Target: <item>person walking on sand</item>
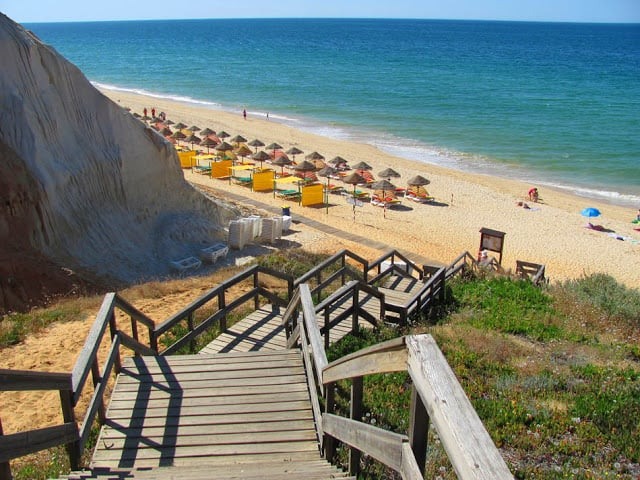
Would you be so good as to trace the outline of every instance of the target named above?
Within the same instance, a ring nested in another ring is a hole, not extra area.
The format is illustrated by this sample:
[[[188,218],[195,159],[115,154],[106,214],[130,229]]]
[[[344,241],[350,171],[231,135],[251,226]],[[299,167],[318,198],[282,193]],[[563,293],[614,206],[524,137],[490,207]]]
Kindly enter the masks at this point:
[[[156,118],[156,111],[154,106],[151,110],[152,118]]]
[[[247,117],[247,114],[246,109],[243,109],[243,117],[245,121]]]
[[[143,115],[146,117],[148,112],[146,107],[144,107],[143,111]]]

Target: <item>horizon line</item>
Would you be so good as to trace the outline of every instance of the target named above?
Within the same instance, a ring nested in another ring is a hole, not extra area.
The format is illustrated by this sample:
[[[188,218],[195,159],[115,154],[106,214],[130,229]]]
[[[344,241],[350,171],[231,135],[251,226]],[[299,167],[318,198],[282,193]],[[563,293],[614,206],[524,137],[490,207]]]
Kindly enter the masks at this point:
[[[623,21],[571,20],[538,20],[516,19],[482,19],[460,18],[438,18],[416,17],[362,17],[358,16],[348,17],[298,17],[294,16],[288,17],[275,16],[273,17],[202,17],[180,18],[151,18],[129,19],[112,19],[88,20],[90,19],[35,21],[14,21],[23,24],[66,23],[100,23],[123,22],[143,22],[166,21],[178,21],[235,20],[351,20],[390,20],[405,21],[409,20],[420,21],[449,21],[472,22],[485,22],[532,23],[575,24],[580,24],[587,25],[591,24],[604,25],[640,25],[640,21]]]

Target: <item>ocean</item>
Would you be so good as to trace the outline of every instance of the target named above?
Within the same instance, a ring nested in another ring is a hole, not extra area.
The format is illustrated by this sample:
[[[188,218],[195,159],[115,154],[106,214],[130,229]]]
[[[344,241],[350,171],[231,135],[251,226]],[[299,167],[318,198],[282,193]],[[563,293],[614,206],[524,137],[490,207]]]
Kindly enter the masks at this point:
[[[319,134],[373,144],[383,150],[408,159],[463,170],[520,179],[539,186],[549,185],[589,198],[640,208],[640,25],[361,19],[261,19],[223,20],[191,20],[25,24],[36,35],[79,67],[92,82],[105,88],[143,93],[240,113],[245,107],[249,115],[269,115],[271,119]]]

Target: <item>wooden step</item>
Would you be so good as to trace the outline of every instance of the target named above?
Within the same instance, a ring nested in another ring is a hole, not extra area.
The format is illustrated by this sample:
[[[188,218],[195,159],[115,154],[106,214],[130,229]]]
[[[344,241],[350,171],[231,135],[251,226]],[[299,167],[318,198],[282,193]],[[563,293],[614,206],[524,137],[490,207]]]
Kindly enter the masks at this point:
[[[242,463],[236,464],[206,464],[195,466],[173,467],[159,467],[144,469],[95,468],[91,471],[74,472],[59,479],[61,480],[88,480],[127,479],[151,480],[153,479],[184,480],[273,480],[287,478],[309,480],[326,480],[338,478],[348,480],[357,478],[351,476],[323,460],[313,460],[309,461],[273,462]]]
[[[142,467],[196,467],[205,464],[211,468],[203,473],[210,474],[210,469],[215,467],[251,464],[281,465],[321,460],[301,356],[297,350],[282,350],[274,352],[229,353],[167,357],[140,357],[126,359],[115,386],[107,412],[107,421],[101,430],[91,464],[95,467],[138,469]]]

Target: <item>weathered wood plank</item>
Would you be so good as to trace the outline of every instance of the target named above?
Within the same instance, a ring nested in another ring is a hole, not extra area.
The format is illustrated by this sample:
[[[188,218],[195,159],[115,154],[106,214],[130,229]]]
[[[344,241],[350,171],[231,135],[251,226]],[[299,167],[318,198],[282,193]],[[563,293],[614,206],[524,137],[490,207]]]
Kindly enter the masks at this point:
[[[500,479],[513,478],[504,460],[497,449],[434,339],[429,335],[407,336],[408,362],[408,369],[417,390],[424,402],[432,422],[436,429],[453,467],[459,478],[470,479]]]
[[[132,367],[127,366],[126,370],[131,373],[141,373],[150,375],[161,374],[169,376],[172,375],[179,375],[182,373],[202,373],[226,371],[226,372],[247,371],[256,371],[264,369],[269,369],[290,368],[292,360],[286,359],[281,359],[262,361],[258,364],[250,362],[236,362],[230,363],[204,362],[194,365],[175,364],[171,365],[163,365],[154,361],[141,361]],[[159,357],[160,359],[165,357]]]
[[[44,449],[72,442],[78,440],[78,430],[75,423],[65,423],[65,424],[42,428],[35,430],[4,435],[0,435],[0,463],[8,462],[10,460],[43,450]]]
[[[226,386],[234,386],[239,383],[237,377],[223,378],[204,378],[198,377],[190,379],[185,379],[186,374],[183,374],[181,379],[168,381],[145,381],[146,379],[139,381],[130,377],[126,378],[118,378],[123,380],[120,389],[125,390],[137,390],[141,384],[145,388],[150,388],[166,390],[176,389],[183,390],[193,388],[208,388],[211,386],[218,388]],[[295,379],[295,383],[307,381],[304,373],[296,369],[297,373],[290,373],[287,375],[283,375],[271,377],[262,376],[250,377],[242,377],[242,385],[256,386],[270,384],[275,385],[285,385],[289,383],[290,379]]]
[[[193,425],[178,425],[169,427],[171,431],[167,433],[167,425],[151,426],[144,425],[141,429],[137,427],[119,426],[112,422],[104,426],[101,435],[101,439],[120,438],[155,438],[169,435],[173,436],[206,434],[211,435],[260,433],[303,430],[304,431],[314,432],[308,417],[300,420],[296,419],[279,420],[268,422],[264,421],[244,422],[231,423],[221,424],[213,424],[205,423]]]
[[[254,370],[215,371],[207,372],[202,371],[193,373],[187,372],[180,373],[179,381],[192,380],[200,380],[239,379],[261,377],[275,377],[304,374],[304,369],[300,366],[276,368],[264,371]],[[126,371],[122,379],[123,382],[135,382],[163,384],[168,381],[176,381],[179,379],[174,375],[164,375],[161,373],[146,375],[139,375],[134,372],[132,374]]]
[[[107,425],[113,428],[120,429],[126,429],[130,428],[134,429],[153,428],[157,427],[164,428],[179,428],[183,427],[207,425],[211,426],[224,425],[240,425],[244,423],[252,423],[256,422],[263,423],[268,426],[272,422],[278,422],[287,420],[296,421],[303,421],[308,420],[313,421],[312,413],[310,409],[302,409],[302,410],[249,413],[240,412],[232,413],[226,413],[221,415],[201,416],[169,417],[152,417],[144,419],[144,424],[142,424],[136,419],[132,419],[130,416],[119,419],[112,418],[108,419]],[[134,420],[133,425],[130,420]]]
[[[156,398],[169,398],[179,392],[182,398],[190,398],[203,396],[214,397],[231,397],[242,395],[271,394],[278,394],[283,392],[282,385],[266,384],[268,385],[248,386],[231,386],[211,387],[207,385],[200,387],[185,389],[162,390],[158,389],[141,387],[134,390],[124,390],[118,389],[116,398],[119,400],[128,399],[134,399],[141,394],[149,394]],[[299,379],[301,380],[291,384],[287,383],[286,392],[304,392],[308,389],[303,379]]]
[[[308,461],[318,460],[319,456],[317,452],[309,451],[303,452],[256,453],[250,455],[233,455],[207,456],[206,461],[207,465],[211,468],[224,465],[233,464],[250,464],[268,461],[273,462],[285,462]],[[154,467],[162,464],[167,466],[167,462],[160,458],[146,459],[135,459],[135,468],[141,468]],[[194,465],[194,458],[191,456],[173,457],[170,464],[177,467],[188,467]],[[103,460],[94,458],[91,463],[91,467],[109,467],[119,463],[118,460],[108,459]]]
[[[406,353],[404,341],[404,336],[366,348],[343,357],[333,362],[326,367],[323,373],[323,382],[327,384],[338,380],[371,374],[398,371],[406,369]]]
[[[42,372],[37,372],[22,370],[16,370],[0,369],[0,391],[17,391],[40,390],[72,390],[72,376],[68,373]]]
[[[309,404],[307,399],[306,401],[269,403],[263,404],[244,404],[224,405],[206,406],[159,408],[147,408],[143,406],[136,408],[123,410],[119,409],[109,409],[108,413],[108,417],[112,419],[119,420],[126,418],[145,418],[178,416],[182,418],[191,415],[225,415],[245,412],[246,413],[266,413],[274,411],[285,411],[304,410],[309,409]]]
[[[316,441],[307,441],[305,442],[249,443],[230,445],[203,445],[183,446],[179,445],[159,446],[155,448],[144,448],[125,450],[99,448],[94,455],[94,460],[114,460],[118,461],[133,460],[137,463],[137,459],[160,459],[201,456],[213,457],[234,455],[232,456],[281,453],[306,452],[312,452],[318,455],[318,449]]]
[[[195,397],[183,397],[177,392],[173,396],[162,398],[157,398],[153,395],[144,395],[145,408],[149,409],[154,408],[167,408],[176,403],[179,402],[181,409],[200,406],[207,406],[226,405],[232,402],[246,405],[253,404],[261,404],[277,402],[285,402],[302,401],[308,399],[308,393],[304,391],[292,392],[284,391],[277,394],[262,394],[227,396],[215,396],[203,395]],[[130,409],[141,403],[140,398],[129,399],[125,399],[115,396],[110,403],[110,412],[119,409]]]
[[[400,470],[402,462],[402,443],[407,440],[406,436],[387,431],[364,423],[330,414],[323,414],[323,421],[324,431],[335,438],[375,458],[381,462],[397,471]]]
[[[86,379],[89,373],[103,336],[110,318],[113,314],[115,305],[115,293],[112,292],[105,295],[103,302],[99,311],[86,339],[83,347],[74,366],[72,373],[72,377],[74,397],[74,402],[77,402],[81,394]]]
[[[105,444],[111,450],[128,450],[132,449],[139,450],[147,448],[155,449],[164,446],[186,447],[197,446],[222,446],[254,444],[259,443],[264,444],[289,442],[290,443],[312,443],[317,447],[315,430],[289,430],[273,432],[254,432],[244,433],[208,434],[205,428],[201,428],[199,432],[192,434],[162,434],[151,437],[147,436],[143,437],[103,437],[103,444],[97,448],[103,450]]]

